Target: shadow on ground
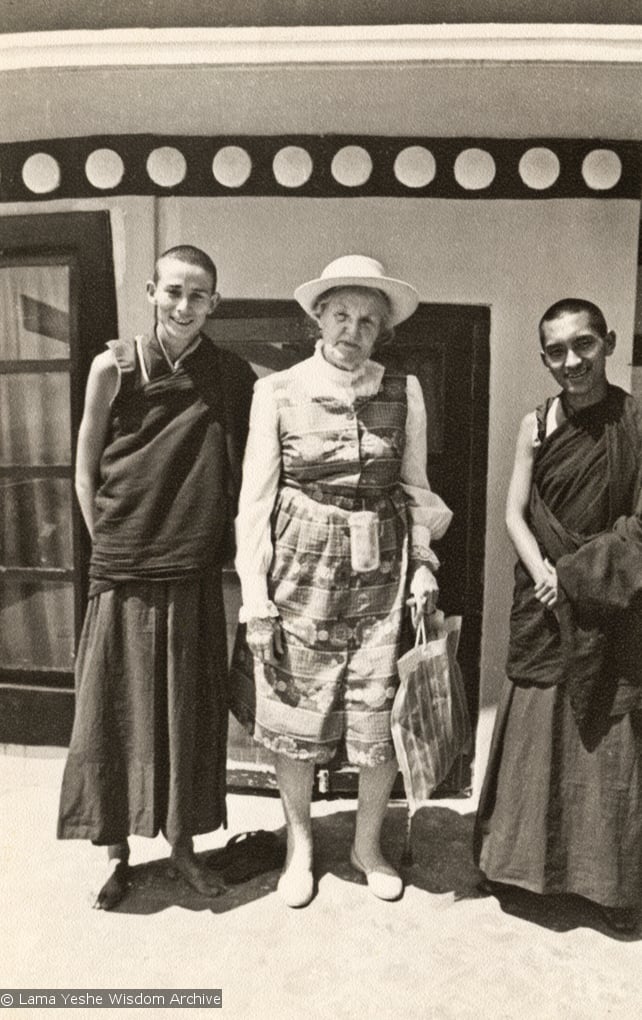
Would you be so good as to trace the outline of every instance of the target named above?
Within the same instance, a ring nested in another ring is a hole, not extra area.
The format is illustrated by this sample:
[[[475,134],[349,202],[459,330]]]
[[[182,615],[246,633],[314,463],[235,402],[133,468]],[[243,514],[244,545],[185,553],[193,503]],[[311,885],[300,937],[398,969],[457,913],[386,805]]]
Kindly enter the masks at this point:
[[[146,915],[157,913],[176,906],[193,911],[208,910],[216,914],[225,913],[273,892],[278,878],[278,870],[267,871],[260,875],[243,883],[228,886],[220,896],[205,897],[192,888],[183,877],[175,872],[168,857],[151,861],[130,868],[130,884],[126,898],[114,909],[117,913]],[[217,875],[216,859],[218,851],[210,851],[196,855],[211,868],[213,877]]]
[[[411,822],[410,861],[405,856],[408,813],[404,805],[392,805],[387,815],[382,836],[382,847],[389,861],[402,872],[407,887],[415,887],[429,894],[452,894],[455,900],[479,898],[483,895],[477,888],[481,875],[472,858],[473,812],[463,814],[437,804],[417,810]],[[208,910],[216,914],[225,913],[275,892],[280,869],[273,869],[237,885],[231,885],[219,897],[208,899],[195,892],[181,876],[173,875],[169,859],[159,859],[131,868],[131,889],[117,909],[119,913],[154,914],[175,906],[194,911]],[[577,896],[542,896],[511,886],[494,884],[494,896],[503,912],[552,931],[565,932],[578,928],[589,928],[620,941],[638,941],[641,934],[626,935],[615,933],[609,928],[595,905]],[[355,827],[355,810],[339,810],[313,820],[316,879],[332,873],[343,881],[365,884],[365,879],[350,866],[349,857]],[[220,851],[214,850],[198,855],[216,872]],[[276,834],[285,842],[285,830],[279,829]]]
[[[472,858],[472,842],[475,813],[461,815],[449,809],[432,805],[418,810],[413,818],[411,834],[412,865],[404,870],[405,881],[431,893],[453,892],[456,899],[478,898],[483,894],[476,889],[481,876]],[[553,931],[565,932],[578,928],[589,928],[620,941],[640,941],[640,933],[624,934],[614,932],[607,924],[596,905],[577,895],[539,895],[514,886],[495,884],[493,893],[503,912]]]
[[[571,895],[540,895],[512,886],[496,884],[494,892],[503,912],[556,932],[567,932],[577,928],[587,928],[598,932],[614,940],[628,942],[641,940],[640,931],[628,934],[616,932],[606,923],[597,905],[579,896]]]
[[[410,845],[410,861],[404,872],[407,883],[433,894],[453,893],[456,900],[480,896],[476,888],[481,876],[472,858],[472,841],[475,813],[461,814],[447,807],[432,806],[417,809],[412,819]]]
[[[406,860],[406,836],[408,813],[404,805],[393,805],[388,812],[382,835],[382,848],[389,861],[402,872],[406,883],[432,893],[454,893],[456,899],[477,895],[476,886],[481,876],[473,862],[471,850],[474,814],[462,815],[448,808],[435,806],[419,809],[412,819],[410,840],[411,860]],[[344,811],[339,814],[315,820],[315,841],[318,847],[316,854],[319,877],[329,871],[343,879],[362,883],[366,881],[349,865],[349,855],[355,827],[355,811]]]

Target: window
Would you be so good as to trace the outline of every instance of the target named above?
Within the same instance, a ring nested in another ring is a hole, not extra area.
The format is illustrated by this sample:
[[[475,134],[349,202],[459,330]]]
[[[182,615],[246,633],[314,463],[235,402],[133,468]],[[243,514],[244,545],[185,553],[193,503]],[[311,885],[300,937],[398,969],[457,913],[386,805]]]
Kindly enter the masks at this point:
[[[70,397],[70,349],[73,311],[70,298],[70,284],[73,267],[67,260],[52,257],[0,263],[0,482],[3,510],[0,536],[0,669],[15,671],[72,671],[75,628],[74,613],[72,507],[72,439]]]

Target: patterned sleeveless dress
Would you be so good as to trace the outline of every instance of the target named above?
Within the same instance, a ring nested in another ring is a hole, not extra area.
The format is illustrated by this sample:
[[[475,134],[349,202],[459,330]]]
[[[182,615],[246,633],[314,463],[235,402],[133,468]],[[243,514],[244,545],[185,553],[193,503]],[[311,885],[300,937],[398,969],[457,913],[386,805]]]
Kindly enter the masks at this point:
[[[277,410],[282,459],[280,485],[272,517],[273,558],[268,579],[269,594],[280,614],[285,645],[283,655],[264,663],[254,662],[240,627],[232,663],[231,696],[233,713],[265,747],[293,758],[328,763],[343,739],[348,760],[357,765],[377,765],[395,756],[390,733],[390,710],[398,684],[396,667],[399,651],[408,563],[408,530],[406,500],[400,484],[407,409],[407,376],[385,372],[377,394],[353,400],[309,395],[301,384],[301,365],[271,378]],[[349,522],[352,511],[375,510],[379,518],[380,562],[376,570],[358,574],[351,569]]]

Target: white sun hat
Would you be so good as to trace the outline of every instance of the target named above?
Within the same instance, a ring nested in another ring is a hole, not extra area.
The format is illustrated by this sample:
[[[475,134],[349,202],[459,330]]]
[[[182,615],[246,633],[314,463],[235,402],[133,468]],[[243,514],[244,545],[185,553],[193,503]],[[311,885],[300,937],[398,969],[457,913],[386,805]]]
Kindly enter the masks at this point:
[[[354,254],[339,257],[327,265],[319,278],[306,282],[295,289],[294,298],[309,315],[314,316],[313,309],[319,297],[331,288],[356,286],[375,289],[384,293],[388,299],[391,311],[391,325],[396,325],[408,318],[416,309],[419,301],[418,294],[413,286],[403,281],[386,276],[383,265],[376,260],[367,256]]]

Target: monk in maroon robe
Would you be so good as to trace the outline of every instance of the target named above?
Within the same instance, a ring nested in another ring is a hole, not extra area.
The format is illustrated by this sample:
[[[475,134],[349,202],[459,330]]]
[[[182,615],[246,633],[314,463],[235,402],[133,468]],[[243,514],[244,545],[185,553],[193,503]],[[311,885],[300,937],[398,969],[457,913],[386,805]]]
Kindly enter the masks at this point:
[[[60,798],[58,838],[84,838],[107,848],[108,872],[94,903],[98,909],[111,910],[126,896],[130,879],[130,834],[154,838],[161,830],[170,844],[173,867],[200,894],[214,897],[224,888],[194,852],[194,837],[226,825],[227,652],[221,566],[230,553],[229,540],[240,480],[254,374],[241,359],[214,346],[202,328],[219,303],[216,268],[207,254],[191,245],[178,245],[161,255],[147,284],[147,295],[156,312],[154,327],[147,336],[113,339],[91,364],[76,456],[76,491],[92,545],[88,606],[76,662],[76,712]]]
[[[611,926],[621,931],[634,930],[642,886],[642,433],[637,408],[631,396],[606,381],[606,360],[616,343],[598,307],[582,300],[566,299],[551,307],[540,324],[543,360],[563,391],[523,419],[507,505],[507,526],[518,554],[505,690],[501,700],[477,820],[475,846],[477,860],[489,881],[516,885],[538,893],[576,893],[596,903]]]

